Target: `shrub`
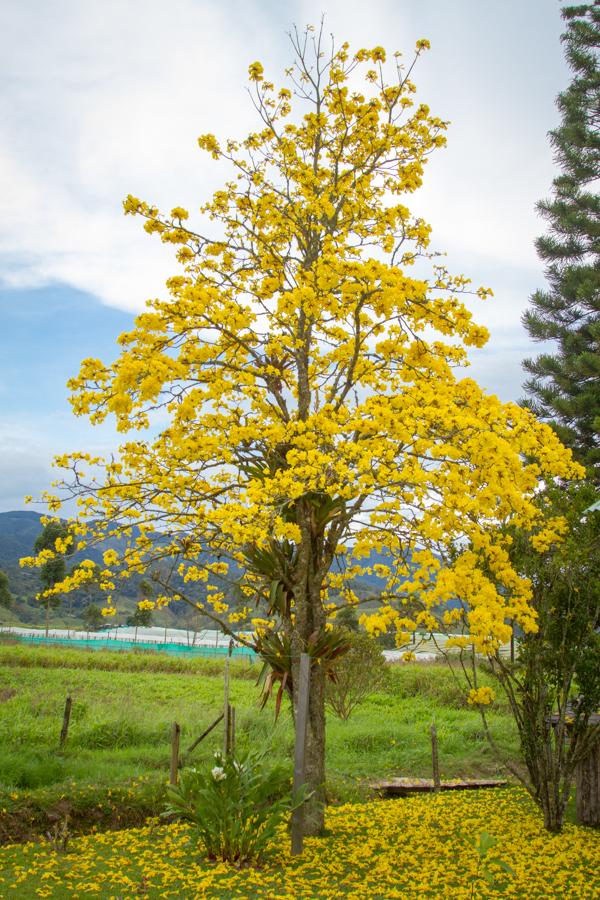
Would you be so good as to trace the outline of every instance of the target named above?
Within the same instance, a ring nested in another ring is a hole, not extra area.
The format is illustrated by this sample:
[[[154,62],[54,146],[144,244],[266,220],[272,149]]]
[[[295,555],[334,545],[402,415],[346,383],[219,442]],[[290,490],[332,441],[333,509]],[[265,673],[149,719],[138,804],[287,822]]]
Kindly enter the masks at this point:
[[[260,863],[268,844],[274,837],[283,816],[293,808],[289,793],[290,785],[289,773],[282,767],[266,769],[264,762],[265,753],[250,752],[236,757],[230,756],[224,757],[217,751],[214,761],[202,769],[190,769],[182,771],[179,785],[167,788],[168,804],[164,815],[175,814],[194,824],[197,840],[204,848],[209,858],[234,863],[239,866]]]
[[[17,753],[3,753],[0,759],[0,790],[13,788],[32,789],[48,786],[64,779],[64,764],[62,760],[51,755],[25,751]]]
[[[335,679],[328,682],[326,688],[326,703],[341,720],[347,720],[354,708],[370,694],[382,688],[386,682],[387,672],[384,656],[373,638],[363,633],[349,634],[350,650],[338,659],[334,671]]]
[[[97,750],[112,750],[138,746],[144,744],[150,744],[162,738],[166,741],[166,731],[163,738],[163,731],[160,727],[146,728],[132,720],[119,719],[115,721],[99,722],[92,725],[87,729],[74,737],[72,743],[82,748]]]
[[[344,606],[338,613],[336,617],[336,624],[341,627],[356,634],[359,630],[359,621],[355,609],[351,606]]]
[[[390,667],[390,686],[396,696],[406,699],[418,698],[427,700],[439,705],[455,709],[469,708],[465,689],[461,684],[452,670],[452,664],[436,662],[409,664],[395,664]],[[479,684],[487,685],[489,680],[481,668]]]

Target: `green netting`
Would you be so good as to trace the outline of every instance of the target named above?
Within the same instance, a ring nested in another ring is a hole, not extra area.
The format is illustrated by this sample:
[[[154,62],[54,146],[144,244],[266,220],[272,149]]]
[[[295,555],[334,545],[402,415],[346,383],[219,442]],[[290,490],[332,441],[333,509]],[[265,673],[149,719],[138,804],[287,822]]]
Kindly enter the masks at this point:
[[[92,638],[86,639],[74,638],[48,637],[35,635],[3,634],[2,637],[29,643],[38,643],[60,645],[91,650],[147,650],[174,655],[197,655],[210,657],[227,655],[229,649],[225,646],[192,645],[166,642],[162,643],[127,640],[116,640],[112,638]],[[247,648],[240,647],[232,649],[232,655],[236,657],[243,657],[254,658],[255,654]]]

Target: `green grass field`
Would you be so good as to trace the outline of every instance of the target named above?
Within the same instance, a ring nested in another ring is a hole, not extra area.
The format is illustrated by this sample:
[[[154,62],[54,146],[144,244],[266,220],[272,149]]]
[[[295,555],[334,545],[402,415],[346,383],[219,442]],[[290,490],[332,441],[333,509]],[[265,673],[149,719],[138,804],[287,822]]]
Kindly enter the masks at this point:
[[[142,824],[147,816],[157,814],[162,809],[164,786],[169,773],[171,725],[180,723],[182,752],[219,716],[223,702],[224,659],[180,658],[153,653],[71,650],[58,647],[38,647],[0,643],[0,842],[28,839],[46,831],[67,806],[73,831]],[[442,777],[496,775],[499,767],[484,737],[478,712],[467,706],[450,670],[442,665],[390,665],[386,689],[370,696],[345,723],[329,713],[327,736],[327,792],[332,803],[366,798],[371,792],[371,781],[393,775],[424,777],[431,775],[429,728],[434,717],[438,730]],[[258,666],[232,660],[230,701],[236,708],[236,741],[239,748],[267,749],[274,760],[292,760],[293,732],[289,709],[284,706],[276,722],[272,705],[259,709]],[[512,755],[518,752],[511,718],[501,707],[492,719],[496,737]],[[211,755],[223,740],[220,724],[185,762],[196,765]],[[69,737],[62,752],[58,746],[66,695],[73,699]]]
[[[223,660],[175,659],[155,654],[71,651],[72,650],[0,645],[0,728],[3,738],[0,754],[0,779],[3,787],[10,790],[58,785],[71,780],[109,785],[146,775],[163,776],[168,770],[170,730],[174,720],[181,724],[183,749],[219,715],[223,699]],[[450,671],[443,665],[406,665],[390,667],[387,689],[372,695],[345,723],[329,714],[327,761],[331,781],[349,782],[392,774],[424,776],[430,773],[429,725],[434,717],[437,725],[443,773],[448,776],[490,774],[498,769],[485,741],[478,712],[467,707]],[[272,707],[258,709],[257,666],[233,661],[230,698],[237,711],[237,740],[240,745],[269,745],[276,757],[290,757],[293,737],[289,711],[285,708],[276,724]],[[70,732],[64,753],[56,752],[66,695],[73,696]],[[493,721],[500,741],[515,751],[510,717],[500,711]],[[194,761],[211,753],[221,740],[220,726],[194,753]]]
[[[153,653],[74,650],[0,643],[0,842],[29,838],[45,832],[68,807],[72,831],[139,825],[162,809],[164,786],[169,773],[171,725],[180,723],[182,752],[220,714],[223,701],[224,659],[179,658]],[[390,665],[385,689],[370,696],[345,723],[329,713],[327,737],[327,789],[330,802],[353,801],[371,795],[370,782],[386,776],[430,776],[431,768],[429,727],[434,717],[438,731],[442,777],[493,775],[500,769],[485,739],[478,712],[467,706],[450,670],[442,665]],[[236,708],[236,741],[239,748],[268,749],[271,759],[290,762],[293,748],[293,731],[289,709],[284,706],[276,723],[272,704],[259,709],[258,666],[232,660],[230,700]],[[513,724],[505,709],[492,716],[496,738],[511,755],[517,754]],[[210,756],[222,742],[221,724],[185,761],[195,765]],[[63,752],[57,748],[66,696],[73,698],[70,732]]]

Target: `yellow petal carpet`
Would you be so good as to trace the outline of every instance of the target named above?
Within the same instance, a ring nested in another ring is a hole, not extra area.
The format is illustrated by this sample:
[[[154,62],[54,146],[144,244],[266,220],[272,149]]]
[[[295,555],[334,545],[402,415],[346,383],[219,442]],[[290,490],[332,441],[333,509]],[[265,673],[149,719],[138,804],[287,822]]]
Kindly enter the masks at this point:
[[[124,898],[264,898],[270,900],[348,897],[377,900],[397,898],[525,898],[600,899],[600,832],[568,824],[561,835],[551,835],[544,831],[541,816],[524,793],[516,789],[419,796],[405,800],[379,800],[327,809],[327,835],[306,840],[303,857],[290,858],[285,831],[263,868],[238,870],[228,865],[205,861],[191,842],[189,826],[152,824],[145,828],[89,835],[71,840],[66,854],[57,853],[47,844],[14,845],[0,850],[0,896],[4,898]],[[475,845],[483,832],[493,836],[497,842],[481,866]],[[501,860],[512,868],[513,874],[506,873],[494,860]]]

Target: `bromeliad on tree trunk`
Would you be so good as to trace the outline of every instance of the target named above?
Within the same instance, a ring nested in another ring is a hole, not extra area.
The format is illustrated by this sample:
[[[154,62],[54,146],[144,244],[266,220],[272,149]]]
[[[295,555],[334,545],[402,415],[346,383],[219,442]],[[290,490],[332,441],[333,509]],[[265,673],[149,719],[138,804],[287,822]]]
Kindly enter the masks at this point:
[[[264,707],[270,698],[276,685],[278,686],[275,702],[275,716],[279,714],[282,699],[285,692],[293,701],[294,693],[292,644],[291,639],[282,632],[266,629],[258,632],[255,637],[254,648],[264,662],[258,681],[263,687],[261,707]],[[348,634],[339,629],[332,629],[311,635],[307,641],[305,651],[311,658],[311,667],[323,667],[328,678],[335,682],[336,678],[336,661],[350,649],[351,644]]]

